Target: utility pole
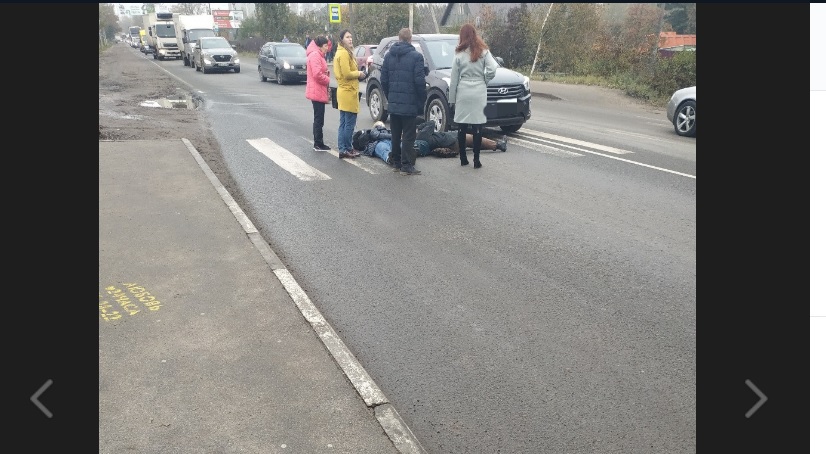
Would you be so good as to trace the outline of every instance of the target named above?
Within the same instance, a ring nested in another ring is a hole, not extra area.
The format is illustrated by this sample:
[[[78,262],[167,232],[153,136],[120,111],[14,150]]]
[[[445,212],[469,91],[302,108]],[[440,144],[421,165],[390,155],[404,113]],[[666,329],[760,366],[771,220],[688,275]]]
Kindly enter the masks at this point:
[[[409,26],[408,29],[409,27],[412,33],[413,30],[413,25],[414,7],[415,3],[408,3],[409,7]]]

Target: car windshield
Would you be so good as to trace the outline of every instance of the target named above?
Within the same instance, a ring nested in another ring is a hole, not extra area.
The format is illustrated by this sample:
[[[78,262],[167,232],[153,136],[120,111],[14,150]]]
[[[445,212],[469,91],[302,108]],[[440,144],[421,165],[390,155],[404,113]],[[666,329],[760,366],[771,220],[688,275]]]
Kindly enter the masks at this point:
[[[229,43],[224,39],[210,39],[206,40],[202,40],[201,45],[203,49],[226,48],[230,47]]]
[[[299,46],[276,46],[276,53],[278,57],[306,57],[306,51],[303,47]]]
[[[215,32],[211,30],[201,29],[196,29],[188,32],[189,36],[188,37],[189,41],[195,41],[198,39],[205,37],[215,36]]]
[[[424,43],[433,62],[434,67],[430,70],[445,69],[451,69],[453,58],[455,54],[455,49],[458,44],[458,38],[454,39],[448,39],[433,41],[432,40],[424,41]],[[417,46],[417,50],[421,51]]]
[[[160,24],[160,23],[156,25],[156,31],[157,37],[162,38],[175,38],[176,36],[175,29],[174,25],[170,24]]]

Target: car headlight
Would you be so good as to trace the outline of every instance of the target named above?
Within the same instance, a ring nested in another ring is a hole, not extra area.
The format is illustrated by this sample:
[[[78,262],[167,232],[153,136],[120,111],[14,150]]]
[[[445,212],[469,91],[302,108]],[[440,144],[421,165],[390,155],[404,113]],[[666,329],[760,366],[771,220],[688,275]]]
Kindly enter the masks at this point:
[[[233,63],[238,64],[240,64],[240,59],[237,57],[236,56],[233,60]]]
[[[524,76],[524,79],[522,83],[525,88],[526,91],[530,91],[530,80],[528,76]]]
[[[286,69],[291,69],[291,65],[287,62],[285,61],[283,64],[283,68]]]

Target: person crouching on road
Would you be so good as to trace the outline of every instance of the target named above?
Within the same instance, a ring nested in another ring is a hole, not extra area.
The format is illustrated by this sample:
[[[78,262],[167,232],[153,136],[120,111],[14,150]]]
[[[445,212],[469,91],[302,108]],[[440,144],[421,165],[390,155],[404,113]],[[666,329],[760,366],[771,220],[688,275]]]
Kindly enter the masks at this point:
[[[339,158],[355,158],[361,154],[353,149],[352,140],[359,108],[359,82],[366,77],[366,73],[359,71],[353,52],[353,38],[351,32],[346,29],[340,32],[340,42],[333,61],[334,74],[338,84],[337,91],[338,108],[340,112],[340,122],[338,134],[338,142]]]
[[[328,103],[329,69],[323,55],[328,51],[329,41],[325,36],[319,36],[310,42],[306,49],[307,61],[307,81],[305,89],[305,95],[307,99],[311,100],[313,108],[313,128],[314,150],[319,151],[329,151],[330,147],[323,143],[323,130],[326,105]]]

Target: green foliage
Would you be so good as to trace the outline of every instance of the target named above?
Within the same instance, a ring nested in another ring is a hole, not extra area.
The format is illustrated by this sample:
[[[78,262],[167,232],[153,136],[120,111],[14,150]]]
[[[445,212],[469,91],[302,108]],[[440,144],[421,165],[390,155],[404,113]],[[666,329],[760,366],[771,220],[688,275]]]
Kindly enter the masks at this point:
[[[383,38],[398,35],[400,29],[409,26],[409,8],[407,3],[358,3],[353,12],[357,17],[350,21],[345,15],[345,19],[352,26],[342,28],[350,28],[354,37],[354,45],[367,44],[378,44]],[[425,18],[420,14],[414,15],[413,28],[415,34],[420,23]]]
[[[237,33],[237,39],[242,40],[255,37],[260,37],[260,31],[261,27],[260,23],[260,19],[256,16],[251,18],[245,18],[241,23]]]
[[[668,23],[671,30],[681,34],[696,34],[696,3],[666,3],[664,8],[666,12],[665,19]]]
[[[99,31],[109,40],[114,40],[116,34],[122,30],[119,21],[118,17],[115,13],[114,4],[102,3],[99,6]]]
[[[696,85],[696,51],[683,51],[679,52],[675,52],[672,57],[659,58],[654,71],[649,77],[641,77],[643,83],[649,87],[654,93],[662,95],[671,94],[678,89]]]
[[[258,26],[260,36],[268,41],[280,41],[283,36],[290,34],[291,26],[293,20],[294,14],[289,11],[288,3],[256,3],[256,13],[259,22]]]
[[[526,4],[522,3],[503,12],[490,4],[481,4],[479,31],[495,56],[503,57],[506,66],[541,80],[557,80],[618,88],[637,98],[658,102],[678,88],[696,84],[696,52],[679,52],[670,58],[659,57],[656,49],[659,31],[675,30],[679,33],[696,33],[696,3],[663,4],[649,3],[558,3]],[[330,34],[336,42],[340,30],[349,29],[354,35],[354,45],[377,44],[385,37],[396,36],[401,28],[409,26],[409,3],[358,3],[342,4],[340,24],[329,24],[327,8],[323,7],[297,15],[291,12],[285,3],[256,3],[256,17],[243,20],[238,35],[240,39],[259,38],[279,42],[284,34],[292,41],[303,44],[306,35]],[[414,9],[413,33],[430,33],[435,31],[434,19],[440,19],[444,7],[418,4]],[[457,34],[461,26],[468,17],[439,28],[439,32]]]

